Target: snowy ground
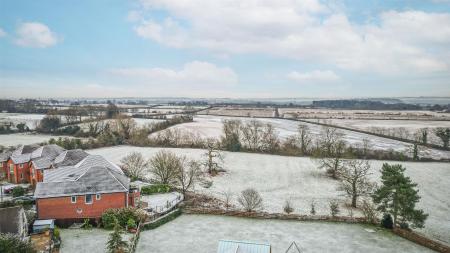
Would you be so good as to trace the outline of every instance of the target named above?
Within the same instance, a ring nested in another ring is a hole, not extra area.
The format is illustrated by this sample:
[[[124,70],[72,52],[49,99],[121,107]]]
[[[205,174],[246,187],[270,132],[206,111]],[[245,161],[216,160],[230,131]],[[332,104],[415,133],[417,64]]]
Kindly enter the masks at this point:
[[[30,114],[10,113],[0,113],[0,122],[11,122],[15,125],[14,126],[20,123],[24,123],[31,129],[35,129],[41,119],[45,117],[45,114]]]
[[[95,253],[101,253],[106,252],[106,245],[108,238],[111,231],[102,229],[96,229],[94,228],[90,230],[78,229],[61,229],[60,233],[62,241],[60,253],[76,253],[80,252]],[[128,233],[124,233],[122,238],[127,241],[131,238],[132,234]]]
[[[194,122],[179,124],[171,127],[170,129],[178,129],[182,132],[187,132],[203,138],[214,138],[218,139],[222,136],[223,120],[228,119],[238,119],[245,123],[245,122],[256,119],[250,118],[211,116],[202,115],[194,117]],[[407,143],[386,138],[377,137],[372,135],[365,134],[352,131],[340,130],[344,134],[344,138],[350,145],[357,146],[362,146],[364,138],[365,139],[369,140],[369,147],[375,150],[395,150],[411,156],[412,152],[412,144]],[[273,125],[281,138],[283,139],[296,134],[300,122],[282,119],[269,119],[259,118],[257,120],[263,123],[269,123]],[[450,159],[450,152],[422,147],[420,149],[419,156],[440,160],[441,159]],[[313,137],[317,139],[322,129],[322,126],[314,124],[302,123],[308,126]]]
[[[323,171],[317,169],[317,164],[309,158],[241,153],[224,152],[226,173],[212,178],[214,184],[208,189],[197,186],[195,190],[223,198],[224,192],[231,192],[233,196],[233,203],[237,204],[236,198],[242,190],[252,187],[259,191],[264,200],[264,210],[271,212],[282,212],[283,205],[287,199],[291,200],[296,213],[309,214],[311,202],[315,201],[317,214],[329,214],[329,200],[339,200],[341,203],[342,215],[349,215],[348,210],[342,205],[346,199],[342,191],[337,190],[339,183],[325,176]],[[406,173],[412,180],[418,184],[422,198],[419,204],[429,215],[426,226],[422,231],[430,236],[450,243],[450,189],[447,184],[450,180],[450,163],[420,163],[404,162],[403,165],[407,168]],[[102,155],[113,162],[120,163],[121,158],[134,151],[141,152],[147,159],[163,148],[148,148],[125,146],[90,150],[89,153]],[[202,159],[205,150],[193,149],[166,149],[193,159]],[[378,180],[381,167],[385,161],[372,161],[373,180]]]
[[[432,251],[400,237],[394,235],[389,232],[372,227],[354,224],[318,222],[307,222],[272,220],[260,220],[219,216],[199,215],[183,215],[157,229],[142,232],[140,238],[136,252],[169,253],[187,252],[204,253],[216,252],[219,240],[224,239],[267,243],[271,244],[273,253],[282,253],[286,251],[291,243],[295,241],[302,252],[371,252],[375,253],[388,252],[432,252]],[[365,229],[372,229],[376,232],[369,232]]]
[[[166,120],[162,119],[155,119],[137,118],[133,118],[133,119],[135,122],[137,127],[144,127],[154,123],[164,122]],[[88,123],[84,123],[76,124],[79,126],[84,130],[88,130],[89,129],[89,125],[94,123],[89,122]],[[112,119],[106,119],[108,120],[103,120],[103,122],[107,123],[111,123],[115,121]]]
[[[148,203],[148,208],[151,208],[154,212],[158,213],[162,213],[170,209],[183,200],[183,198],[181,194],[177,192],[171,192],[169,193],[156,194],[148,195],[141,195],[141,196],[140,200]]]
[[[39,134],[23,133],[18,133],[16,134],[4,134],[0,135],[0,145],[3,146],[12,146],[23,145],[39,143],[45,142],[51,139],[52,138],[56,139],[60,137],[64,138],[68,137],[69,138],[71,137],[65,136],[56,136]]]

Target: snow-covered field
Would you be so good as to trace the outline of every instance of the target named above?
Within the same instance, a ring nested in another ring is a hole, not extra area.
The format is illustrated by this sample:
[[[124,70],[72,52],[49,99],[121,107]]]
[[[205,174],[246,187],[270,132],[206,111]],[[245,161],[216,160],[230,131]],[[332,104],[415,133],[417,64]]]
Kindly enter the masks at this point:
[[[341,202],[342,215],[348,215],[348,210],[342,205],[346,200],[343,192],[337,190],[340,183],[325,176],[323,171],[317,169],[317,164],[309,158],[256,154],[224,152],[226,173],[212,178],[214,184],[208,189],[197,186],[195,190],[222,198],[225,192],[231,192],[233,196],[233,203],[237,204],[236,198],[242,190],[252,187],[259,191],[264,200],[264,210],[271,212],[282,212],[283,205],[287,199],[291,200],[296,213],[309,214],[312,200],[316,205],[317,214],[329,214],[329,200],[337,200]],[[448,184],[450,180],[450,163],[423,163],[403,162],[402,164],[407,168],[406,173],[412,180],[418,184],[422,198],[419,204],[429,215],[426,226],[422,231],[430,236],[450,243],[450,188]],[[149,158],[164,148],[148,148],[124,146],[105,148],[90,150],[89,153],[102,155],[113,162],[120,163],[121,158],[134,151],[142,153],[145,157]],[[203,159],[204,150],[196,149],[170,149],[166,149],[181,155],[185,155],[192,159]],[[379,180],[379,171],[383,163],[388,161],[372,161],[373,180]],[[398,163],[389,161],[387,163]]]
[[[45,142],[51,139],[52,138],[56,139],[60,137],[65,138],[70,138],[72,137],[64,136],[56,136],[39,134],[23,133],[19,133],[15,134],[1,134],[0,137],[0,145],[5,147],[10,146],[25,145],[39,143]]]
[[[28,128],[33,129],[35,129],[39,123],[40,120],[45,117],[45,114],[30,114],[10,113],[0,113],[0,122],[12,122],[15,126],[20,123],[25,123]]]
[[[110,231],[102,229],[94,228],[90,230],[78,229],[61,229],[60,234],[62,241],[60,252],[63,253],[76,253],[80,252],[93,253],[97,253],[106,252],[106,245]],[[131,234],[125,232],[122,237],[122,238],[127,241],[131,238]]]
[[[450,120],[450,113],[442,113],[430,111],[415,111],[381,110],[362,110],[320,109],[296,108],[280,108],[279,112],[281,116],[290,117],[295,116],[300,118],[313,119],[380,119],[384,120],[395,119],[402,119],[409,120],[413,119],[420,120],[432,120],[441,119]]]
[[[133,119],[135,122],[137,127],[144,127],[154,123],[157,123],[165,121],[164,119],[155,119],[137,118],[133,118]],[[81,123],[76,125],[80,126],[82,129],[86,130],[88,129],[90,124],[94,124],[92,123],[86,122],[88,123]],[[107,123],[111,123],[115,121],[112,119],[105,119],[107,120],[103,120],[103,122]]]
[[[205,114],[220,115],[233,116],[254,117],[272,117],[274,114],[274,109],[272,108],[242,108],[236,107],[230,106],[232,107],[217,107],[213,108],[200,112],[200,114],[207,115]]]
[[[142,232],[140,238],[136,252],[169,253],[189,252],[202,253],[216,252],[220,240],[232,240],[256,242],[270,244],[274,253],[284,253],[294,240],[302,252],[340,252],[344,253],[355,252],[371,252],[375,253],[390,252],[433,252],[421,246],[385,231],[374,227],[355,224],[329,223],[323,222],[307,222],[272,220],[260,220],[230,217],[202,215],[183,215],[157,229]],[[368,231],[375,230],[375,232]]]
[[[173,126],[168,129],[177,129],[183,132],[191,133],[195,136],[199,136],[203,138],[215,138],[219,139],[222,136],[223,120],[228,119],[235,119],[240,120],[244,123],[256,119],[244,117],[226,117],[201,115],[194,117],[194,122],[185,123]],[[345,130],[339,130],[344,134],[344,138],[350,145],[359,146],[363,146],[363,140],[366,139],[369,141],[369,148],[376,150],[393,150],[401,152],[407,155],[411,156],[412,152],[412,144],[381,137]],[[303,124],[308,126],[313,137],[318,138],[323,126],[313,124],[303,123],[291,120],[281,119],[258,118],[257,120],[263,123],[269,123],[273,125],[281,138],[283,139],[296,134],[299,124]],[[422,147],[421,146],[419,155],[422,157],[433,158],[438,160],[443,159],[450,159],[450,152]]]

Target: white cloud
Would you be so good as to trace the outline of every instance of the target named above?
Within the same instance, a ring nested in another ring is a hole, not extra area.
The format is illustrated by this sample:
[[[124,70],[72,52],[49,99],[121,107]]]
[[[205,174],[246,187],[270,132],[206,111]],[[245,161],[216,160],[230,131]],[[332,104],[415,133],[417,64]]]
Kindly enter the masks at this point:
[[[289,73],[287,77],[292,80],[303,84],[314,83],[322,83],[335,82],[341,79],[340,78],[340,77],[332,71],[328,70],[323,71],[321,70],[313,70],[315,71],[307,72],[303,72],[303,73],[295,71]]]
[[[18,27],[16,31],[17,37],[15,41],[16,44],[22,46],[27,47],[44,48],[52,46],[56,44],[59,40],[56,34],[51,31],[48,26],[44,24],[36,22],[24,22],[26,23],[21,23]]]
[[[3,37],[4,37],[8,34],[1,28],[0,29],[0,38]]]
[[[161,85],[162,87],[171,88],[169,86],[186,89],[201,88],[208,87],[213,89],[216,87],[231,86],[237,84],[238,80],[237,74],[231,69],[227,67],[217,67],[216,65],[206,62],[194,61],[185,64],[182,69],[178,70],[167,68],[122,68],[109,70],[111,73],[130,80],[130,82],[135,82],[148,85]]]
[[[346,15],[322,4],[317,0],[300,1],[288,0],[277,0],[255,1],[251,0],[233,1],[211,1],[207,0],[187,1],[165,0],[141,0],[142,6],[149,11],[163,10],[170,14],[163,21],[146,20],[136,23],[135,31],[140,36],[171,47],[182,48],[198,48],[207,49],[217,54],[259,53],[317,63],[331,64],[342,69],[387,73],[408,73],[412,71],[423,72],[448,71],[450,64],[450,50],[448,46],[450,39],[450,13],[430,13],[419,11],[396,12],[392,11],[381,13],[376,23],[358,24],[350,22]]]

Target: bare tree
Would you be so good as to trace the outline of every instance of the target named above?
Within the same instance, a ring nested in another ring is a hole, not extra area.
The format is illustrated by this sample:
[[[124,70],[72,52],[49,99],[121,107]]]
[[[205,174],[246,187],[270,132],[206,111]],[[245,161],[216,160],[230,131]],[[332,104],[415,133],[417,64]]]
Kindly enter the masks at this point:
[[[130,139],[132,132],[136,127],[136,123],[133,118],[121,115],[119,115],[116,117],[115,124],[116,122],[117,131],[123,138],[127,140]]]
[[[361,207],[360,207],[365,218],[366,222],[368,222],[374,224],[375,224],[377,220],[378,214],[376,207],[370,200],[364,199],[362,202]]]
[[[239,120],[224,120],[223,123],[223,135],[221,139],[221,144],[226,150],[233,151],[240,151],[242,145],[241,144],[241,130],[242,122]]]
[[[180,156],[182,157],[177,157],[178,161],[178,165],[176,169],[176,182],[182,193],[185,198],[185,196],[187,191],[193,187],[195,183],[196,182],[201,179],[202,175],[201,167],[199,163],[195,161],[190,161],[184,156]]]
[[[130,177],[133,180],[135,180],[143,178],[147,169],[148,169],[148,164],[149,162],[145,159],[144,158],[141,153],[137,152],[132,152],[125,157],[121,159],[122,168],[124,169],[126,175]]]
[[[256,190],[252,188],[248,188],[248,189],[242,191],[240,196],[238,199],[238,201],[245,211],[250,212],[256,211],[262,209],[263,207],[262,203],[262,199],[260,195]]]
[[[229,210],[229,209],[232,205],[233,192],[229,190],[225,191],[221,194],[224,196],[224,205],[227,211]]]
[[[272,124],[268,123],[262,127],[261,132],[257,135],[260,135],[260,139],[259,150],[263,152],[272,153],[276,152],[280,147],[280,141],[278,137],[278,133],[276,132],[274,127]]]
[[[441,139],[442,142],[442,146],[446,149],[448,149],[449,145],[450,135],[450,128],[446,128],[440,127],[434,130],[434,134]]]
[[[261,142],[261,135],[263,124],[259,121],[255,120],[251,120],[243,125],[241,128],[243,143],[244,141],[244,146],[250,150],[256,151],[259,147]]]
[[[154,175],[155,179],[158,183],[164,184],[168,184],[172,185],[176,183],[177,175],[180,166],[180,161],[177,156],[173,152],[161,150],[154,156],[149,160],[150,172]]]
[[[370,182],[368,177],[371,173],[370,172],[370,165],[369,161],[365,160],[350,160],[345,160],[343,168],[340,173],[341,183],[341,188],[345,191],[346,195],[351,198],[351,206],[356,208],[358,198],[362,196],[368,196],[373,191],[375,187],[374,183]]]
[[[307,125],[303,124],[299,124],[297,132],[298,134],[298,138],[300,146],[301,151],[303,155],[309,153],[309,150],[312,139],[311,138],[309,128]]]
[[[345,143],[342,139],[343,134],[339,132],[336,128],[324,127],[319,138],[321,139],[318,144],[321,150],[320,154],[319,163],[319,168],[326,169],[326,172],[334,179],[338,179],[339,173],[343,166],[343,158],[346,147]]]
[[[216,175],[219,171],[223,170],[223,165],[224,161],[223,156],[222,154],[218,148],[218,143],[213,139],[208,139],[206,142],[206,151],[204,155],[205,159],[203,163],[203,164],[207,171],[210,175]]]

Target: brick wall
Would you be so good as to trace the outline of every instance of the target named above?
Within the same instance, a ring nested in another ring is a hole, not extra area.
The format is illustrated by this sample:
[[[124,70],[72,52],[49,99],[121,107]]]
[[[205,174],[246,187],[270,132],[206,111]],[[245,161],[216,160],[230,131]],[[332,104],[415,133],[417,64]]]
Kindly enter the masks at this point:
[[[13,164],[12,160],[10,159],[9,158],[7,165],[7,177],[9,182],[14,183],[28,183],[30,182],[30,178],[29,163],[17,164]],[[10,166],[12,165],[14,166],[13,173],[12,175],[10,172]],[[22,169],[21,167],[22,164]]]
[[[6,161],[4,162],[0,162],[0,179],[8,177],[7,176],[7,163]]]
[[[38,219],[69,219],[92,218],[99,218],[105,210],[111,208],[120,208],[126,206],[126,193],[109,193],[107,194],[101,194],[101,199],[97,200],[94,194],[92,198],[92,204],[86,204],[84,195],[77,196],[76,203],[71,203],[71,197],[62,197],[41,199],[37,199]]]

